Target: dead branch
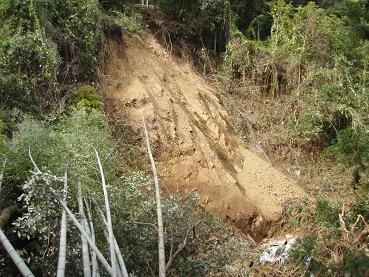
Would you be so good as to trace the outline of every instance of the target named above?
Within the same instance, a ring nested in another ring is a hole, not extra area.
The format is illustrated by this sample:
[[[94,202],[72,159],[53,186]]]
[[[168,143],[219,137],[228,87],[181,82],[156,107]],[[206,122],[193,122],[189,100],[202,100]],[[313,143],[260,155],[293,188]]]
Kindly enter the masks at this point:
[[[189,235],[193,229],[194,230],[200,223],[202,223],[205,221],[200,221],[193,225],[189,226],[184,239],[182,243],[178,246],[177,250],[176,250],[173,255],[173,240],[171,240],[171,244],[170,255],[169,259],[166,265],[166,269],[168,272],[168,270],[177,256],[181,253],[186,246],[187,244]]]
[[[361,243],[369,234],[369,226],[366,226],[366,228],[360,232],[357,236],[357,237],[354,241],[354,243]]]
[[[359,214],[355,222],[352,226],[349,232],[348,228],[347,230],[346,224],[344,220],[345,210],[345,204],[343,204],[342,210],[340,214],[339,213],[339,218],[341,229],[346,240],[350,240],[353,241],[350,239],[354,238],[353,243],[356,244],[361,243],[369,234],[369,226],[366,222],[362,215]],[[356,232],[355,229],[360,221],[364,222],[365,227],[364,228],[361,232]]]
[[[177,249],[174,253],[175,254],[172,254],[173,246],[173,241],[171,241],[171,245],[170,256],[168,261],[166,265],[166,271],[168,271],[168,270],[177,256],[182,252],[185,247],[186,247],[188,238],[190,233],[193,228],[193,226],[190,226],[187,231],[184,239],[182,243],[181,242]]]

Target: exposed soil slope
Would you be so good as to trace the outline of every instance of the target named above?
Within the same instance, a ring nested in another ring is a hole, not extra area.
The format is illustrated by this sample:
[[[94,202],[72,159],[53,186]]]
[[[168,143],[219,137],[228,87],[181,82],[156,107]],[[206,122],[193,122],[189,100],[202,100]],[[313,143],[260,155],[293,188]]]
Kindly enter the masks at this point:
[[[186,192],[193,191],[199,194],[201,202],[211,212],[254,235],[266,232],[270,223],[279,219],[286,201],[304,195],[304,191],[290,179],[273,167],[265,160],[249,149],[247,145],[236,135],[231,126],[231,119],[220,103],[215,90],[199,75],[191,68],[190,64],[170,56],[151,34],[142,39],[137,36],[125,35],[122,45],[111,41],[111,57],[107,67],[106,86],[106,103],[107,111],[110,116],[128,121],[139,132],[142,128],[140,109],[144,109],[144,113],[147,121],[155,151],[159,174],[164,185],[171,192]]]

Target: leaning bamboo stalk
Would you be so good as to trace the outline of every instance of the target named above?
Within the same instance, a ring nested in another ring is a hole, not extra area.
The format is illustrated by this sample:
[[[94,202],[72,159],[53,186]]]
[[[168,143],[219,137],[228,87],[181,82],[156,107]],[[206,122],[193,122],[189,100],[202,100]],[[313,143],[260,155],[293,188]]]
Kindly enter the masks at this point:
[[[1,189],[3,177],[7,161],[6,158],[3,162],[3,167],[0,173],[0,193],[1,193]],[[1,194],[0,195],[0,201],[1,199]]]
[[[166,272],[165,249],[163,220],[161,203],[160,188],[155,162],[152,154],[149,137],[148,130],[147,128],[143,111],[141,111],[142,118],[144,130],[145,135],[146,139],[147,150],[151,164],[154,178],[155,190],[157,210],[158,232],[158,243],[159,265],[159,277],[166,277]]]
[[[95,148],[95,152],[99,169],[100,172],[102,185],[103,189],[105,206],[106,210],[106,214],[108,226],[109,242],[111,259],[112,273],[112,277],[117,277],[117,272],[116,259],[114,243],[113,234],[113,230],[112,225],[110,208],[107,191],[105,178],[103,169],[99,155],[96,149]]]
[[[116,239],[114,235],[113,236],[114,240],[114,244],[116,253],[118,260],[119,265],[122,273],[123,277],[128,277],[129,275],[127,271],[125,263],[123,257]],[[100,216],[102,220],[106,227],[107,229],[108,225],[107,221],[103,213],[100,209]],[[106,237],[107,235],[105,229],[104,228],[104,233]]]
[[[11,244],[4,233],[0,227],[0,241],[9,255],[20,272],[24,277],[34,277],[33,273],[30,270],[23,260]]]
[[[65,201],[64,201],[57,195],[53,189],[51,189],[51,191],[55,196],[55,198],[61,205],[66,212],[68,216],[76,227],[85,238],[87,242],[93,251],[95,252],[98,259],[110,274],[112,275],[112,268],[104,257],[101,252],[97,247],[95,243],[93,243],[91,239],[77,219],[75,215],[71,212],[67,205]],[[29,146],[29,156],[32,163],[37,173],[41,173],[31,154],[31,151]]]
[[[87,242],[83,235],[81,233],[82,252],[83,268],[84,276],[87,277],[91,277],[91,272],[90,261],[89,250]],[[85,229],[86,233],[88,233],[86,218],[85,216],[83,203],[81,193],[81,185],[79,180],[77,184],[78,188],[78,195],[77,200],[78,198],[79,212],[82,227]]]
[[[40,173],[41,172],[34,160],[31,154],[31,148],[29,145],[29,152],[28,150],[30,160],[31,160],[32,165],[33,163],[34,168],[36,171],[36,173]]]
[[[59,197],[55,197],[65,210],[66,210],[67,214],[72,221],[76,227],[85,238],[87,242],[93,251],[95,252],[98,259],[110,274],[112,275],[112,268],[100,251],[92,241],[90,237],[88,235],[84,230],[84,229],[75,216],[70,210],[67,206],[65,202]]]
[[[84,200],[87,212],[88,220],[91,233],[91,238],[94,243],[95,243],[95,234],[93,222],[92,217],[92,213],[90,207],[87,202],[85,198]],[[96,253],[92,251],[92,277],[98,277],[100,276],[98,266],[96,255]]]
[[[121,268],[119,264],[117,264],[117,276],[119,277],[123,277]],[[109,237],[108,233],[104,228],[103,232],[105,237],[107,241],[109,241]],[[117,255],[117,252],[116,253]]]
[[[57,270],[57,277],[64,277],[65,275],[66,256],[66,252],[67,232],[67,215],[65,210],[63,209],[62,213],[61,224],[60,240],[59,249],[59,254]],[[67,182],[67,172],[65,172],[64,181],[64,201],[66,201],[68,185]]]

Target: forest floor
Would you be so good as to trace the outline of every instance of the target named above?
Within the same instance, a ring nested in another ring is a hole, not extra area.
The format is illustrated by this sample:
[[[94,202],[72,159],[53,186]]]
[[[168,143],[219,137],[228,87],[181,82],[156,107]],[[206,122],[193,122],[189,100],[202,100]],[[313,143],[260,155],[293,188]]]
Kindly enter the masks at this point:
[[[110,57],[107,62],[106,70],[105,91],[106,110],[111,119],[129,123],[135,132],[142,133],[141,110],[147,121],[158,169],[164,192],[178,192],[184,195],[191,192],[198,193],[200,203],[211,212],[250,235],[257,241],[271,234],[273,225],[281,219],[286,202],[304,197],[306,193],[294,180],[277,169],[262,155],[251,146],[246,144],[236,133],[232,126],[232,119],[221,104],[217,90],[192,68],[189,62],[170,55],[155,39],[153,35],[147,33],[143,36],[125,34],[122,42],[110,41]]]

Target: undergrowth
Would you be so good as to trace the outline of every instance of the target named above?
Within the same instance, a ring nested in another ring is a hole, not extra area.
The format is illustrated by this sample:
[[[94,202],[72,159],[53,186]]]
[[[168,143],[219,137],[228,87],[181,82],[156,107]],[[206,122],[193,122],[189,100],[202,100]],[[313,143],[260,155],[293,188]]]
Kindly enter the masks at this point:
[[[222,95],[223,102],[235,119],[235,125],[239,133],[249,142],[261,144],[271,156],[273,161],[287,165],[289,171],[317,197],[316,203],[304,206],[298,205],[288,207],[286,211],[287,225],[286,230],[308,235],[301,235],[300,240],[288,263],[277,267],[259,268],[260,272],[277,273],[281,276],[294,276],[300,274],[363,276],[368,275],[368,189],[369,119],[368,115],[369,95],[367,82],[368,78],[368,61],[369,45],[367,40],[358,38],[356,31],[345,20],[312,3],[297,8],[283,1],[274,1],[270,9],[273,20],[271,35],[264,41],[251,40],[237,29],[234,18],[230,21],[231,38],[228,44],[221,70],[217,77],[224,91]]]

